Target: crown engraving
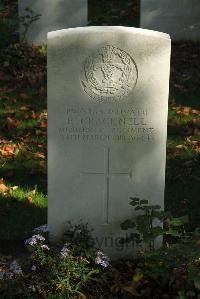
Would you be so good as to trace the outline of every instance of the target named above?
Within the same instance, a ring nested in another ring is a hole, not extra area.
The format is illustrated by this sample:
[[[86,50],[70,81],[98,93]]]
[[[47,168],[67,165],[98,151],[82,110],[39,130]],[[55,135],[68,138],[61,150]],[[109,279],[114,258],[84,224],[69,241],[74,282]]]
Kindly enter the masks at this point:
[[[84,64],[83,68],[83,72],[84,80],[82,80],[82,85],[85,92],[93,99],[103,102],[110,102],[115,101],[127,96],[132,90],[135,86],[137,81],[138,75],[137,67],[134,61],[126,52],[115,47],[111,45],[106,45],[87,58]]]

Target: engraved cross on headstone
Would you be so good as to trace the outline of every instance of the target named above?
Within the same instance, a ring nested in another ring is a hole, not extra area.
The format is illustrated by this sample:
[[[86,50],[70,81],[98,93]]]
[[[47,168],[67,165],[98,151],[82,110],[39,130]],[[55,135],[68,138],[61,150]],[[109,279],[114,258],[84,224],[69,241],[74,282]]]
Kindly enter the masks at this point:
[[[111,176],[122,175],[129,176],[130,179],[132,177],[132,173],[131,170],[126,172],[118,171],[120,172],[111,172],[110,167],[110,148],[104,148],[104,171],[102,172],[95,172],[91,171],[85,172],[81,172],[81,174],[88,175],[104,175],[104,191],[103,210],[103,220],[105,224],[109,224],[109,207],[110,189],[110,178]]]

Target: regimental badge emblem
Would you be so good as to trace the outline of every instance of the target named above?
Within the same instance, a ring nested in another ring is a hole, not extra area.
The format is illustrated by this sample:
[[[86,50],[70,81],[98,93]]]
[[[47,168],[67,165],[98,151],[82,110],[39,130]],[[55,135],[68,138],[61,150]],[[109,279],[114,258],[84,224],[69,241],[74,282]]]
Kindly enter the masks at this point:
[[[102,102],[111,102],[116,101],[125,97],[133,90],[136,85],[138,77],[138,72],[136,64],[134,60],[124,51],[111,45],[106,45],[98,50],[92,55],[87,58],[84,64],[83,69],[83,76],[82,85],[85,92],[93,99]]]

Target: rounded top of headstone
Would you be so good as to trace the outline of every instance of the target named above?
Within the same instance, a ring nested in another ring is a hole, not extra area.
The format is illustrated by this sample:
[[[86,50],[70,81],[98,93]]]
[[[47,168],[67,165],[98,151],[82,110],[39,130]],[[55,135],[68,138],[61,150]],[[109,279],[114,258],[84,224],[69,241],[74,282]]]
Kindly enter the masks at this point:
[[[102,33],[106,32],[121,33],[121,32],[133,34],[137,34],[145,36],[149,36],[157,38],[168,39],[170,40],[170,35],[166,33],[151,30],[139,28],[132,27],[116,26],[91,26],[87,27],[80,27],[65,29],[48,32],[47,38],[50,39],[58,37],[62,37],[69,34],[74,34],[78,33],[78,34],[82,33],[95,32],[100,32]]]

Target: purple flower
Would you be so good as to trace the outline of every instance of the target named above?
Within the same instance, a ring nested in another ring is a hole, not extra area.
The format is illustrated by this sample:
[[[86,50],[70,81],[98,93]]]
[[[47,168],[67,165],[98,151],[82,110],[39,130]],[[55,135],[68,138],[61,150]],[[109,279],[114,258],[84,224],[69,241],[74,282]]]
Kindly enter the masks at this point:
[[[34,229],[33,228],[33,233],[37,234],[46,233],[49,231],[48,225],[46,224],[41,226],[40,226]]]
[[[22,274],[22,270],[20,266],[15,259],[10,265],[10,271],[14,273],[15,274]]]
[[[110,261],[109,257],[105,255],[102,251],[97,251],[96,253],[95,264],[100,265],[105,268],[109,266],[110,265]]]
[[[5,271],[0,271],[0,280],[4,280],[3,279],[5,275]]]
[[[70,249],[68,248],[69,244],[70,243],[66,243],[61,250],[60,254],[61,256],[61,258],[66,258],[68,255],[69,257]]]
[[[27,245],[29,245],[33,246],[38,244],[38,242],[42,242],[46,239],[44,237],[38,234],[36,235],[34,235],[30,238],[25,241],[26,246]]]

